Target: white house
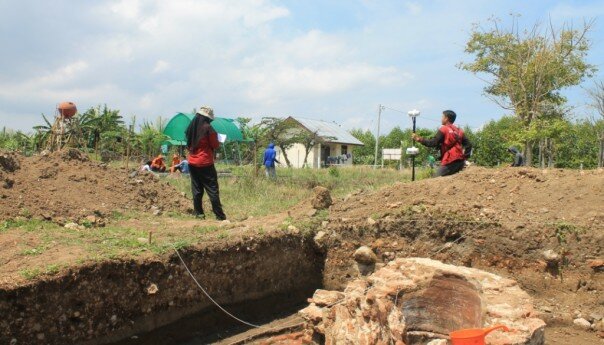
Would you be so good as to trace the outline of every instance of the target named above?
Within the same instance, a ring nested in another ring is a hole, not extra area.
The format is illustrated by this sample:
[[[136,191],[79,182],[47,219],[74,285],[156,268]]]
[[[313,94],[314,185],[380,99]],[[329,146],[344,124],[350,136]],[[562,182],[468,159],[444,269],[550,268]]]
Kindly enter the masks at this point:
[[[295,117],[289,117],[284,121],[292,121],[295,127],[310,133],[316,133],[318,138],[317,142],[310,151],[307,158],[307,167],[317,168],[333,165],[352,165],[353,151],[353,146],[364,146],[361,142],[337,124],[333,122]],[[296,168],[304,167],[305,149],[304,145],[297,143],[287,150],[287,156],[292,166]],[[278,160],[285,165],[285,159],[281,150],[278,150]]]

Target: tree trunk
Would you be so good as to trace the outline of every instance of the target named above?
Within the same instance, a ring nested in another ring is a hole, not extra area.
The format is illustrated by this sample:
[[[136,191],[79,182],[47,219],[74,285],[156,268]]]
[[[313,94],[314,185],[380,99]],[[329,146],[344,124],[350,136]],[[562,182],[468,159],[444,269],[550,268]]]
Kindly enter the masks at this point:
[[[255,140],[254,143],[253,155],[253,159],[255,170],[255,177],[258,177],[259,173],[259,165],[257,159],[258,161],[258,149],[257,140]]]
[[[538,156],[540,167],[542,170],[545,166],[544,151],[544,141],[547,139],[540,139],[539,144],[539,158]]]
[[[603,166],[604,168],[604,133],[603,131],[600,135],[599,155],[598,158],[598,167],[602,168]]]
[[[282,146],[279,146],[279,147],[281,150],[283,154],[283,156],[285,160],[286,164],[288,168],[291,167],[291,164],[287,155],[286,150],[284,150]]]
[[[548,138],[547,140],[548,152],[548,168],[550,168],[550,169],[554,167],[554,162],[553,157],[554,153],[553,140],[552,138]]]
[[[525,166],[532,166],[533,154],[533,150],[534,142],[529,140],[527,140],[525,144]]]

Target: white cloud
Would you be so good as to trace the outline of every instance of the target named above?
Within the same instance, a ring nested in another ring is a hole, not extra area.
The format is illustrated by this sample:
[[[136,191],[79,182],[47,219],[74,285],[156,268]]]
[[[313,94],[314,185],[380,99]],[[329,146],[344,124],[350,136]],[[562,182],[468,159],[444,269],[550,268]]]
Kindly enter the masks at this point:
[[[421,5],[416,2],[406,2],[405,5],[405,7],[409,13],[415,16],[419,15],[422,11],[422,9]]]
[[[126,18],[130,18],[130,19],[138,17],[140,12],[140,1],[136,0],[121,0],[116,2],[110,6],[111,11],[117,14]]]
[[[153,69],[152,73],[156,74],[168,71],[171,65],[167,62],[163,60],[157,60]]]
[[[212,0],[113,0],[77,3],[78,16],[73,30],[57,27],[55,18],[48,12],[65,10],[53,4],[19,5],[34,0],[24,0],[11,5],[18,16],[14,18],[6,11],[0,11],[0,19],[7,27],[19,29],[13,33],[20,38],[7,41],[0,76],[0,116],[46,112],[61,100],[72,100],[82,109],[102,103],[121,110],[124,115],[136,114],[138,118],[154,119],[159,115],[168,116],[177,111],[187,111],[204,103],[213,105],[218,114],[238,116],[284,115],[288,114],[333,120],[347,127],[374,128],[375,109],[379,103],[403,110],[417,108],[428,116],[450,107],[462,114],[495,114],[494,107],[480,96],[483,85],[469,74],[455,69],[455,63],[464,59],[463,48],[471,23],[494,15],[505,16],[510,6],[475,0],[461,3],[406,1],[366,1],[342,5],[313,3],[311,11],[300,6],[288,8],[280,2],[269,0],[216,1]],[[383,123],[406,124],[398,114],[386,112]],[[49,47],[55,50],[41,58],[34,50],[47,51]],[[67,42],[59,50],[47,42]],[[30,128],[32,123],[24,121],[17,127]],[[596,4],[588,8],[596,13],[601,6]],[[315,7],[328,13],[314,14]],[[338,11],[338,6],[344,6],[349,12]],[[546,11],[549,6],[533,5]],[[559,6],[558,12],[568,10]]]
[[[26,80],[20,83],[0,84],[0,97],[12,98],[17,97],[22,97],[29,94],[30,96],[39,97],[44,94],[53,93],[52,90],[68,86],[83,73],[87,70],[89,66],[87,62],[79,60],[68,64],[53,71],[48,72],[44,75]]]

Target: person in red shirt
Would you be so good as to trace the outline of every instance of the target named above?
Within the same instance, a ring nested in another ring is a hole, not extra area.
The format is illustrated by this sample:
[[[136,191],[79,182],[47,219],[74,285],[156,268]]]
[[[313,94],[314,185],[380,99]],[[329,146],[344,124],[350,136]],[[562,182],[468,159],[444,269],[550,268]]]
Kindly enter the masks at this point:
[[[159,154],[156,158],[152,160],[151,166],[150,166],[152,171],[159,172],[165,172],[166,168],[163,155]]]
[[[445,176],[454,174],[462,170],[465,166],[466,159],[470,157],[472,150],[472,146],[470,142],[464,134],[463,130],[454,125],[456,118],[456,114],[451,110],[444,110],[441,121],[442,125],[435,136],[429,139],[423,138],[413,132],[412,139],[428,147],[440,147],[441,160],[441,164],[434,176]]]
[[[173,156],[172,161],[172,163],[170,167],[170,173],[175,173],[175,171],[179,169],[178,167],[180,163],[180,157],[176,152]]]
[[[219,197],[219,189],[217,173],[214,164],[214,152],[220,145],[217,134],[211,126],[214,116],[213,109],[203,105],[198,111],[186,130],[187,145],[189,150],[188,161],[192,187],[193,203],[195,215],[199,218],[206,218],[202,206],[202,200],[205,189],[211,202],[213,212],[218,220],[226,220]]]

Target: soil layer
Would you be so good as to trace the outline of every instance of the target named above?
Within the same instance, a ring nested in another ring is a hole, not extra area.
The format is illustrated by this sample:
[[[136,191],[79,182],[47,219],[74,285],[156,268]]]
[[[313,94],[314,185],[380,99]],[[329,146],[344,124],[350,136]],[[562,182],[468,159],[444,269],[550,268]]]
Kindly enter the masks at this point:
[[[160,181],[158,177],[150,173],[128,175],[126,169],[109,167],[105,164],[91,161],[86,155],[75,149],[66,150],[32,157],[24,157],[16,154],[0,153],[0,220],[20,218],[33,218],[53,221],[59,224],[70,222],[79,222],[89,217],[104,219],[114,212],[147,211],[161,212],[170,210],[184,212],[190,207],[190,202],[165,181]]]

